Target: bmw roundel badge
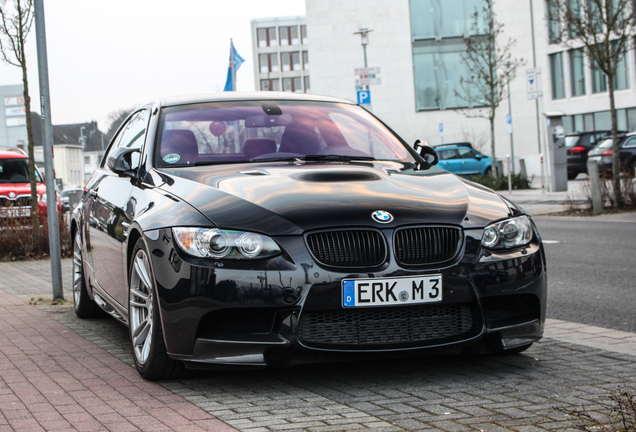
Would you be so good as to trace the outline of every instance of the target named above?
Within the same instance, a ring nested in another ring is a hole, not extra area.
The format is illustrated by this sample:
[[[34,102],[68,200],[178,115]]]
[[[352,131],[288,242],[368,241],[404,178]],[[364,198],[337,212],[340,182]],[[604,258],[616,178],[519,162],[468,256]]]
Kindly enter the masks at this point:
[[[372,217],[376,222],[383,223],[388,223],[392,222],[394,218],[393,217],[389,212],[381,210],[379,210],[372,213]]]

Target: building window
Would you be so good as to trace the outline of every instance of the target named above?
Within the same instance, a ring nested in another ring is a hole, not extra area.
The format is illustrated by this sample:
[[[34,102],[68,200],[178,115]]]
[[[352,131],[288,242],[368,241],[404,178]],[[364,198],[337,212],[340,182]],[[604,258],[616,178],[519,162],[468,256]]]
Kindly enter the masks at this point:
[[[281,46],[296,45],[300,43],[298,32],[298,26],[284,26],[279,28],[280,32],[280,42]]]
[[[546,2],[547,17],[548,21],[548,38],[550,44],[555,44],[560,42],[561,38],[561,22],[558,16],[557,17],[558,10],[552,3],[550,0]]]
[[[584,54],[583,49],[576,49],[569,52],[570,59],[571,91],[573,97],[584,95],[586,94],[585,81],[585,73]]]
[[[565,98],[564,70],[563,65],[563,53],[550,54],[551,81],[552,87],[552,99],[561,99]]]
[[[301,32],[302,44],[305,45],[308,43],[307,32],[307,30],[306,25],[301,25],[300,28],[301,28]]]
[[[580,0],[568,0],[568,6],[569,10],[576,14],[576,16],[580,16],[581,12],[581,5]],[[577,33],[576,35],[576,30],[573,25],[570,24],[568,30],[568,35],[569,39],[574,39],[578,37]]]
[[[258,45],[259,47],[274,46],[278,45],[276,34],[276,27],[271,27],[269,28],[261,28],[257,29],[257,33]]]
[[[592,74],[592,92],[597,93],[604,92],[608,90],[607,83],[607,76],[596,66],[595,62],[592,62],[591,70]]]
[[[302,93],[303,91],[301,78],[299,77],[291,77],[289,78],[283,78],[283,91],[288,92],[295,92]]]
[[[285,52],[281,53],[281,59],[282,71],[298,70],[302,69],[301,68],[301,57],[299,52]]]
[[[617,63],[616,72],[614,79],[614,89],[619,90],[626,89],[630,87],[629,76],[629,69],[627,60],[626,51],[623,51],[621,54]]]
[[[280,83],[279,79],[262,79],[260,80],[261,86],[261,91],[280,91]]]
[[[310,83],[310,77],[308,76],[303,77],[304,81],[305,93],[310,93],[310,88],[311,90]]]
[[[462,93],[460,82],[462,76],[469,76],[469,71],[461,57],[467,51],[463,36],[480,34],[485,27],[481,21],[474,25],[474,12],[481,13],[485,4],[484,0],[410,0],[411,22],[416,107],[417,111],[466,107],[467,103],[456,95],[456,92]]]
[[[260,70],[261,73],[275,72],[279,72],[279,67],[278,58],[276,52],[271,54],[259,54],[259,58]]]
[[[309,64],[308,51],[304,51],[302,52],[303,64],[303,69],[305,70],[309,70]]]

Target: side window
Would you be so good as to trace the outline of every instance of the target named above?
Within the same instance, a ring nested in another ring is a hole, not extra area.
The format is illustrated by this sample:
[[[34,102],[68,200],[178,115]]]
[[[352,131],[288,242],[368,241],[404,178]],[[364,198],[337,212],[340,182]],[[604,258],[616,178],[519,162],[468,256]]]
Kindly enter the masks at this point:
[[[113,145],[104,159],[104,161],[108,159],[108,157],[115,149],[124,147],[127,148],[139,149],[140,150],[145,140],[147,126],[148,122],[149,114],[148,110],[141,110],[130,118],[126,124],[121,130]],[[135,154],[132,161],[133,166],[137,166],[139,162],[139,154]]]
[[[634,137],[627,141],[623,147],[624,148],[632,148],[636,147],[636,137]]]
[[[472,149],[468,148],[461,148],[463,149],[459,149],[459,158],[462,159],[474,159],[475,157],[475,155]]]

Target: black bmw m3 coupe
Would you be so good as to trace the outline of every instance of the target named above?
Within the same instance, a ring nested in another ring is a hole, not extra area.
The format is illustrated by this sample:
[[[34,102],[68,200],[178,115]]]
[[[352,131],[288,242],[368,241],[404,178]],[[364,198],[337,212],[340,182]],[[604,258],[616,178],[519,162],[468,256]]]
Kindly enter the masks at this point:
[[[544,328],[547,281],[544,249],[532,219],[513,203],[490,190],[438,168],[435,150],[418,142],[410,146],[373,115],[350,101],[318,96],[268,92],[247,94],[234,93],[158,100],[133,111],[112,140],[100,166],[87,183],[81,203],[74,212],[71,227],[74,240],[74,308],[79,317],[88,318],[107,313],[128,325],[136,369],[147,379],[178,378],[184,370],[234,366],[288,365],[306,362],[356,360],[447,352],[520,352],[541,338]]]

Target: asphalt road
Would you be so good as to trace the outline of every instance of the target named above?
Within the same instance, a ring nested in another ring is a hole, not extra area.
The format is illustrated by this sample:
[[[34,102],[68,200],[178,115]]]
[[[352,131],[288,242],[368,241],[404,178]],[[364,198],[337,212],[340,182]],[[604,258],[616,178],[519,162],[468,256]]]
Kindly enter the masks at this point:
[[[535,221],[543,239],[547,257],[549,295],[548,293],[547,317],[551,318],[631,332],[636,332],[636,223],[578,220],[573,218],[535,217]]]

